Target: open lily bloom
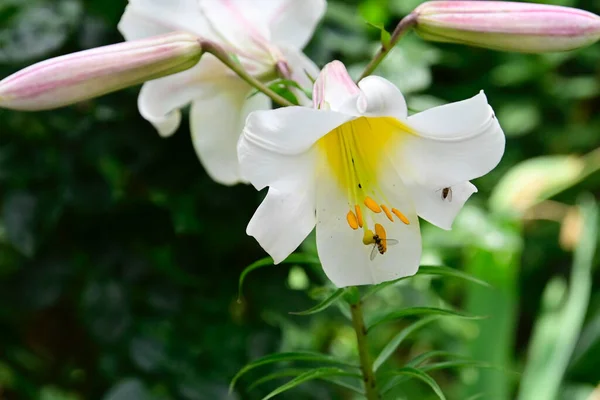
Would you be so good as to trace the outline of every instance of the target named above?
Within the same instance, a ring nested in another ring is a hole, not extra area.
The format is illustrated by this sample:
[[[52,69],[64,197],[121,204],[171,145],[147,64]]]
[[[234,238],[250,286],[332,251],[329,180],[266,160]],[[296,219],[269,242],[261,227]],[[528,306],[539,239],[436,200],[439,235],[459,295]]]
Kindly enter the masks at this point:
[[[319,70],[300,50],[309,40],[326,7],[325,0],[130,0],[118,28],[128,41],[173,31],[186,31],[216,43],[236,56],[247,71],[257,77],[267,80],[274,78],[274,67],[279,62],[285,62],[291,72],[291,79],[308,88],[312,84],[307,75],[316,76]],[[144,118],[151,122],[162,136],[169,136],[177,130],[181,120],[180,108],[191,103],[190,122],[194,147],[208,174],[215,180],[224,184],[233,184],[241,181],[237,159],[236,145],[246,117],[251,111],[270,108],[270,100],[263,94],[252,95],[253,89],[211,55],[206,54],[195,68],[174,75],[148,82],[142,88],[138,101],[140,112]]]
[[[408,116],[405,100],[399,90],[387,80],[374,76],[363,79],[357,86],[350,78],[343,64],[334,60],[322,70],[314,86],[314,107],[288,107],[275,110],[253,112],[249,116],[238,146],[240,164],[245,177],[259,190],[269,186],[268,193],[246,229],[278,263],[294,251],[316,225],[317,249],[325,273],[337,287],[378,283],[417,273],[421,255],[421,240],[418,215],[443,228],[450,229],[453,219],[466,201],[477,189],[468,181],[486,174],[498,164],[504,152],[505,137],[484,94]]]

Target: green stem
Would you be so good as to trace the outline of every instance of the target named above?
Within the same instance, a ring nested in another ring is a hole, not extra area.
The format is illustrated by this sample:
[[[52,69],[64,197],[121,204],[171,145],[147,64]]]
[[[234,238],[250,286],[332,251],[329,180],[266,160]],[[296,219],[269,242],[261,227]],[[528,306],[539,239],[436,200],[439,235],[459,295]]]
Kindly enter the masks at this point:
[[[293,106],[295,105],[270,89],[257,79],[246,72],[240,63],[230,57],[222,47],[213,42],[205,40],[200,40],[203,51],[213,55],[234,72],[242,79],[249,84],[272,99],[276,103],[282,106]]]
[[[389,43],[382,43],[382,46],[376,55],[369,63],[361,75],[358,80],[359,81],[368,76],[371,75],[387,55],[395,46],[402,37],[416,22],[416,14],[410,14],[399,22],[392,34]]]
[[[373,368],[373,364],[368,350],[367,339],[367,330],[364,321],[362,309],[362,300],[358,296],[358,300],[350,303],[353,326],[356,334],[358,351],[365,389],[365,393],[367,400],[376,400],[380,399],[377,389]],[[357,291],[357,287],[352,289]]]

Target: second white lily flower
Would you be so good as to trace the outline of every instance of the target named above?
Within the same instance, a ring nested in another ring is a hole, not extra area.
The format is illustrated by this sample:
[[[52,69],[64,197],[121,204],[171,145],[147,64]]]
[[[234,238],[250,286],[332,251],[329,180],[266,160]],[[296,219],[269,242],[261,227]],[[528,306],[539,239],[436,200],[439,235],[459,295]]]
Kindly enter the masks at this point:
[[[257,111],[250,114],[238,145],[238,153],[243,176],[259,190],[269,186],[269,192],[246,229],[278,263],[295,250],[316,225],[317,248],[324,271],[337,287],[374,284],[417,273],[421,256],[421,239],[418,216],[448,230],[459,210],[476,189],[469,181],[487,173],[497,165],[504,153],[505,137],[483,92],[470,99],[434,108],[408,117],[406,102],[399,90],[387,80],[373,75],[364,79],[356,86],[340,62],[334,61],[323,69],[314,86],[314,108],[289,107],[268,111]]]
[[[257,77],[274,76],[274,67],[279,62],[285,62],[291,71],[291,79],[303,86],[311,85],[307,73],[313,76],[319,73],[317,67],[301,51],[311,37],[317,24],[324,14],[326,4],[325,0],[171,0],[167,1],[147,0],[129,0],[129,4],[119,24],[119,29],[128,41],[177,30],[185,31],[214,42],[236,56],[246,71]],[[216,181],[225,184],[233,184],[241,181],[236,152],[236,144],[245,120],[250,111],[270,108],[270,100],[261,93],[251,96],[253,89],[212,56],[206,54],[197,66],[185,72],[146,83],[143,87],[138,101],[140,112],[144,118],[151,122],[162,136],[169,136],[177,130],[181,121],[180,109],[191,103],[190,120],[193,145],[208,174]]]

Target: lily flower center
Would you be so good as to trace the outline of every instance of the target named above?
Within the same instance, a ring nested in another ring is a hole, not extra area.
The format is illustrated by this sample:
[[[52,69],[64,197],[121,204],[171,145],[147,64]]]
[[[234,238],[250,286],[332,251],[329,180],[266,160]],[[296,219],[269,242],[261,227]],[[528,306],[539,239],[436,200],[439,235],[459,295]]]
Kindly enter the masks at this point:
[[[355,230],[363,229],[362,244],[376,246],[381,255],[387,251],[388,240],[385,225],[399,222],[409,226],[410,221],[402,212],[389,202],[379,183],[385,168],[393,168],[389,162],[387,152],[398,140],[402,140],[403,133],[409,133],[410,129],[391,117],[367,117],[363,116],[343,124],[328,133],[318,141],[318,145],[324,156],[325,161],[324,166],[332,172],[341,190],[346,193],[348,201],[348,210],[345,216],[349,229]]]

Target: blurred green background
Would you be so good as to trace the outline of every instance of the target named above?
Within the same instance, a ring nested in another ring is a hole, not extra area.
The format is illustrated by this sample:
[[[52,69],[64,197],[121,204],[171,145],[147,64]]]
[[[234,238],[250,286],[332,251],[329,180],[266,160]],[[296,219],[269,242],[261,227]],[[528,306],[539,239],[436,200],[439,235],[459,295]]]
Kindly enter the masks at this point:
[[[279,366],[267,366],[243,377],[232,395],[227,394],[228,381],[247,362],[270,352],[286,350],[317,350],[348,360],[356,357],[354,331],[336,306],[314,316],[295,316],[287,313],[312,307],[326,281],[318,266],[289,264],[259,269],[248,276],[242,304],[236,303],[238,276],[245,267],[266,255],[244,229],[262,196],[249,186],[224,187],[210,181],[195,156],[186,122],[170,139],[163,139],[137,114],[137,87],[60,110],[34,113],[0,110],[0,399],[76,400],[81,399],[259,399],[284,380],[267,383],[249,391],[252,382]],[[591,400],[600,381],[600,285],[597,257],[592,258],[596,244],[593,195],[600,195],[600,61],[600,45],[564,54],[522,55],[423,42],[411,32],[377,71],[403,89],[412,112],[472,96],[484,88],[508,138],[504,159],[493,172],[475,182],[479,189],[449,233],[423,223],[426,264],[442,264],[471,273],[491,283],[492,289],[454,279],[417,277],[381,291],[365,303],[367,314],[410,306],[452,306],[488,318],[478,321],[441,318],[408,337],[389,363],[397,367],[426,350],[444,350],[495,364],[499,369],[449,369],[432,373],[449,399]],[[115,27],[126,4],[126,0],[0,0],[0,78],[31,64],[57,55],[122,41]],[[378,47],[379,32],[364,21],[392,28],[398,20],[419,4],[419,0],[330,1],[327,15],[306,52],[318,65],[340,58],[356,76]],[[287,399],[355,399],[351,392],[315,380],[281,396]],[[408,380],[385,395],[391,399],[435,399],[430,387]],[[374,355],[410,321],[401,321],[376,329],[369,339]],[[557,0],[540,2],[579,7],[600,14],[597,0]],[[311,237],[302,248],[307,253],[315,252]],[[585,203],[582,215],[577,201]]]

